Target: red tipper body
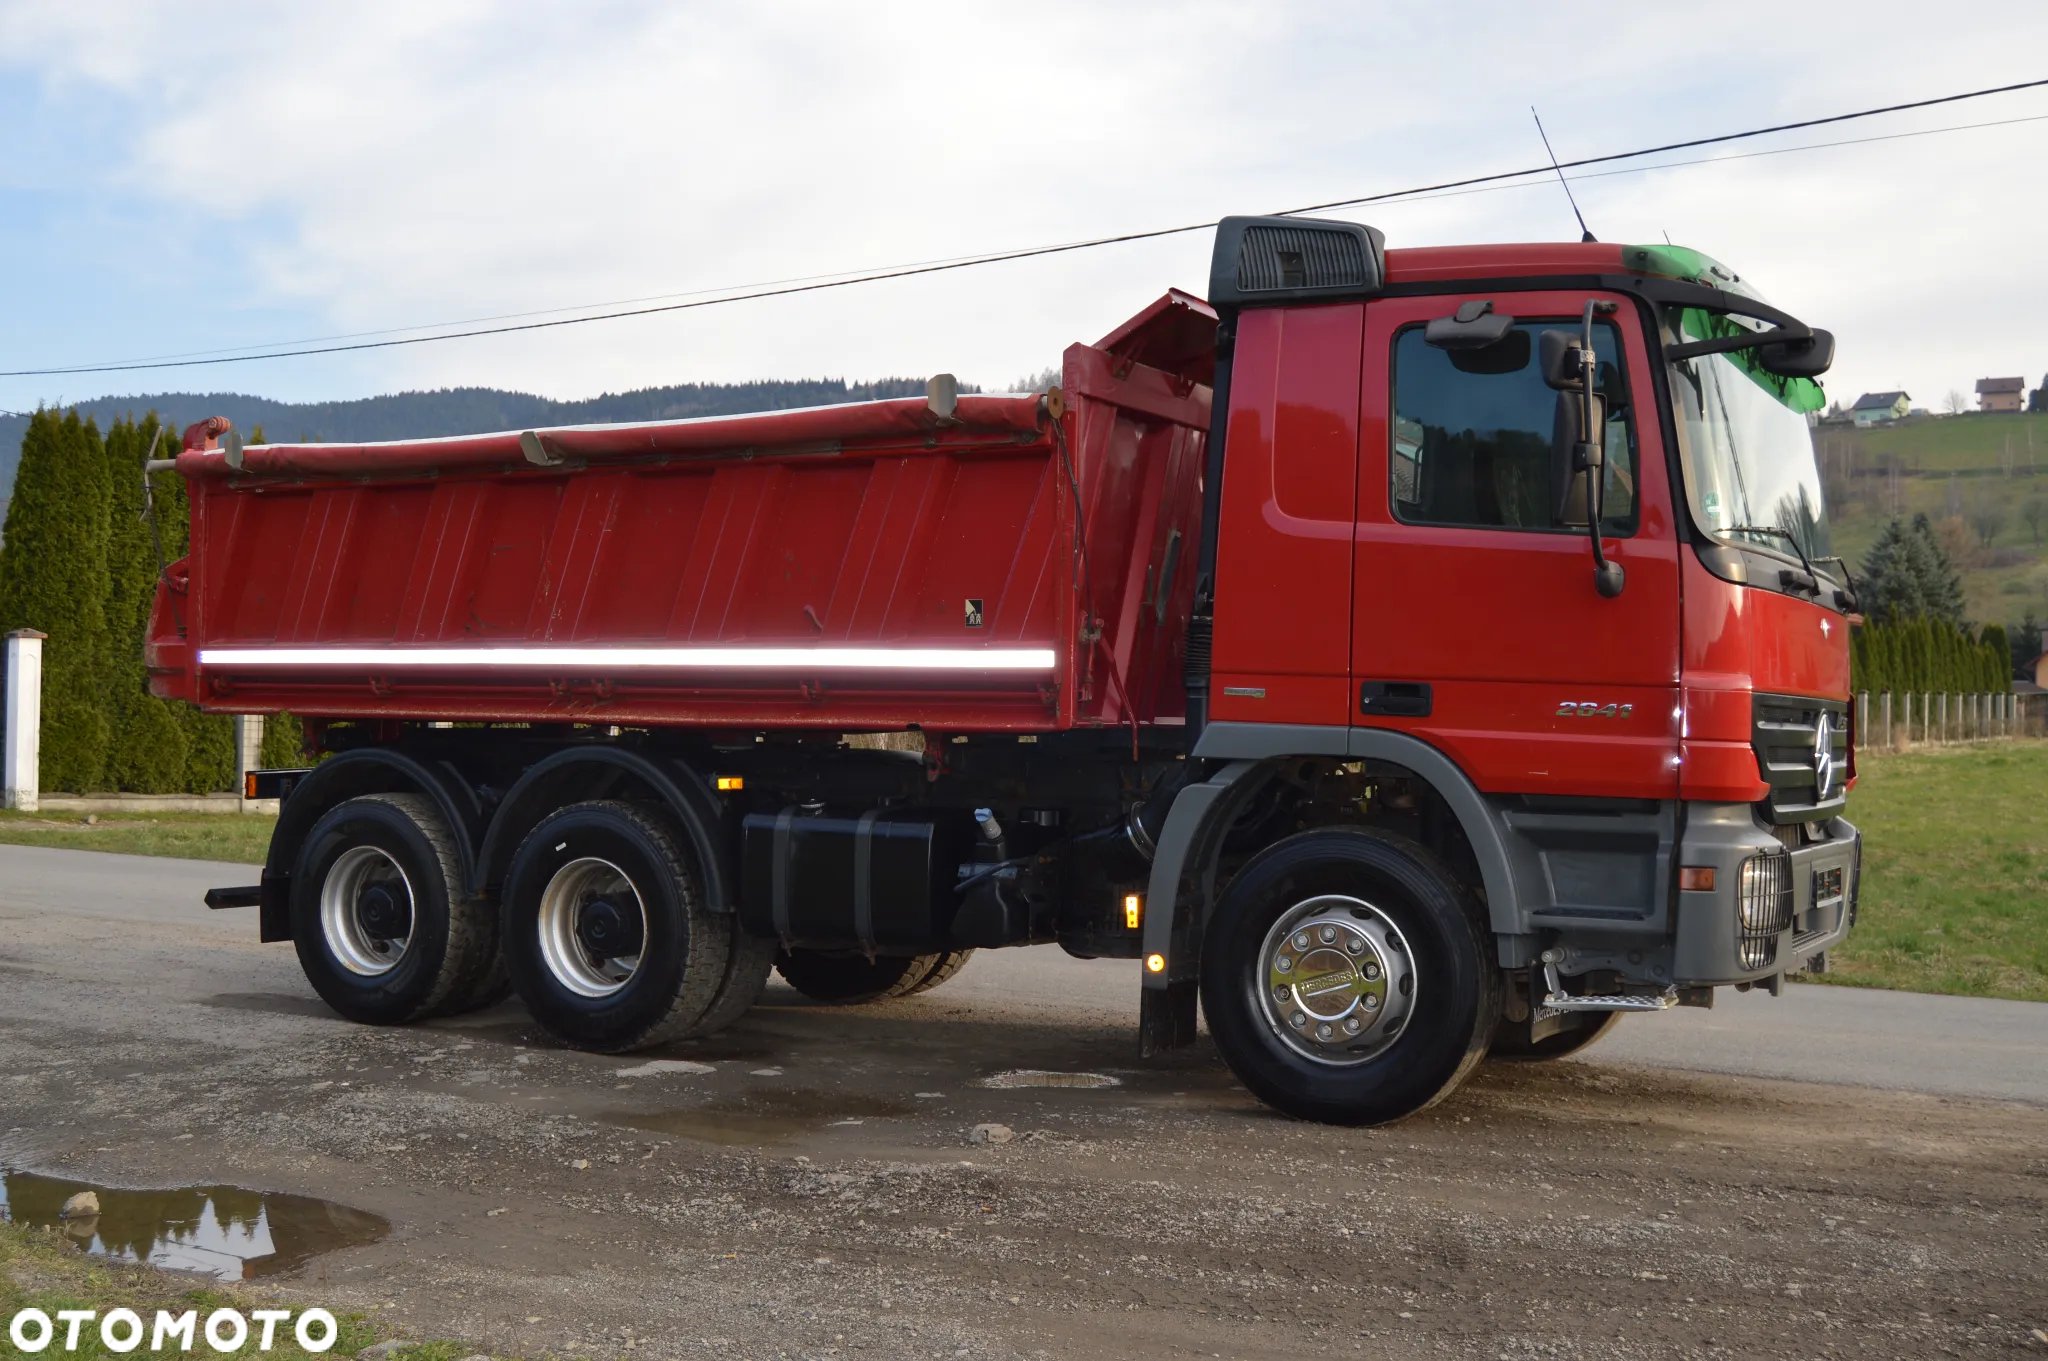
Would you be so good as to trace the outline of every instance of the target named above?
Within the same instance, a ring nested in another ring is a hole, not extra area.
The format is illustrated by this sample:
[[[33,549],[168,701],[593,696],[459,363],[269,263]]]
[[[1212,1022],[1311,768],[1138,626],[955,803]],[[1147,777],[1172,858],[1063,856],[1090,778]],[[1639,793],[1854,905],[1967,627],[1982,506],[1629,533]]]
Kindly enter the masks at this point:
[[[1063,412],[1037,395],[962,395],[949,415],[920,398],[732,417],[358,445],[251,445],[234,469],[225,450],[189,447],[176,462],[191,491],[191,548],[157,598],[148,654],[154,692],[219,709],[416,720],[577,721],[609,724],[1027,731],[1182,720],[1181,666],[1210,395],[1206,380],[1213,311],[1173,293],[1096,346],[1073,345],[1063,359]]]

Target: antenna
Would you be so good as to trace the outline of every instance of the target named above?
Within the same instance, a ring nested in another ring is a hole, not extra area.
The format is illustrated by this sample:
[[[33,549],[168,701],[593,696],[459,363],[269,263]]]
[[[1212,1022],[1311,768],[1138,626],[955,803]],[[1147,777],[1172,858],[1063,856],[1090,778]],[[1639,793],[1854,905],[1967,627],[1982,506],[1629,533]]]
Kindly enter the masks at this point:
[[[1546,150],[1582,231],[1582,242],[1593,242],[1597,240],[1587,226],[1554,153],[1535,107],[1531,105],[1531,112]]]

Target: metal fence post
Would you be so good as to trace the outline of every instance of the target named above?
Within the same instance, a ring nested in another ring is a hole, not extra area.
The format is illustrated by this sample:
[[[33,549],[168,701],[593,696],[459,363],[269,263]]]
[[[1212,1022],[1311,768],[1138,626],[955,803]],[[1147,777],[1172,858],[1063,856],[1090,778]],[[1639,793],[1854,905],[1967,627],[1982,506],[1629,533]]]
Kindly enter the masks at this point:
[[[1881,700],[1881,709],[1884,734],[1884,750],[1895,751],[1897,747],[1893,723],[1893,695],[1888,691],[1883,693]]]
[[[42,672],[42,646],[47,634],[24,628],[5,635],[4,742],[0,742],[0,805],[30,813],[39,810],[39,760]]]

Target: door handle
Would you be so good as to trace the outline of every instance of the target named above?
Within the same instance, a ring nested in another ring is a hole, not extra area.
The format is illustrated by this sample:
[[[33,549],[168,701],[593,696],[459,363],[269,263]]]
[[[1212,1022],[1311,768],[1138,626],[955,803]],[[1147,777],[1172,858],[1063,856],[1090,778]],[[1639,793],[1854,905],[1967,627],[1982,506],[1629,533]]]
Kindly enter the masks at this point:
[[[1382,716],[1425,717],[1432,713],[1432,692],[1429,683],[1389,681],[1367,681],[1360,684],[1359,710],[1362,714]]]

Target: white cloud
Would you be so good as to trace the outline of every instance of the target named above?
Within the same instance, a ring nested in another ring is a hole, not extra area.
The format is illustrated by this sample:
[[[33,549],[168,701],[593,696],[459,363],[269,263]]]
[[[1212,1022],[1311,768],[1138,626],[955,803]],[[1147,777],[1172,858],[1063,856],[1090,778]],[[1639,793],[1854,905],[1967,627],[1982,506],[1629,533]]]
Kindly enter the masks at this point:
[[[148,205],[164,215],[164,262],[141,287],[175,304],[186,276],[172,263],[202,238],[229,255],[202,326],[139,341],[113,323],[65,336],[66,351],[97,358],[274,339],[279,316],[322,331],[395,326],[959,254],[1261,210],[1527,164],[1540,155],[1526,107],[1537,103],[1566,157],[2025,76],[2017,65],[2048,31],[2036,6],[1995,5],[1940,28],[1902,6],[1652,8],[1585,5],[1360,8],[1308,5],[587,5],[91,6],[23,0],[0,10],[0,62],[35,80],[46,118],[31,138],[80,155],[35,158],[70,191]],[[1836,391],[1903,383],[1925,401],[1982,373],[2048,369],[2030,346],[2040,291],[2028,266],[2042,193],[2027,175],[2048,123],[1583,183],[1580,200],[1603,237],[1693,243],[1760,279],[1775,298],[1841,334]],[[1208,241],[1201,235],[767,303],[287,366],[142,375],[304,395],[478,382],[566,395],[694,379],[953,371],[990,383],[1042,366],[1070,339],[1093,339],[1169,284],[1203,287]],[[1403,244],[1566,237],[1570,216],[1554,186],[1358,211]],[[2047,94],[1915,115],[1895,128],[2048,111]]]

